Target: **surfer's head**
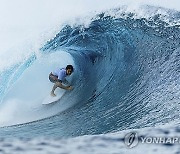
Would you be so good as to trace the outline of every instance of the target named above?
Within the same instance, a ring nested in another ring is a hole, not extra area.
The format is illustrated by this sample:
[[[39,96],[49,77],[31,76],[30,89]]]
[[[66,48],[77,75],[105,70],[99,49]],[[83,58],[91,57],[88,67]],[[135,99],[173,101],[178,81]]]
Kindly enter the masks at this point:
[[[72,65],[67,65],[66,68],[66,73],[67,75],[71,75],[73,71],[74,70]]]

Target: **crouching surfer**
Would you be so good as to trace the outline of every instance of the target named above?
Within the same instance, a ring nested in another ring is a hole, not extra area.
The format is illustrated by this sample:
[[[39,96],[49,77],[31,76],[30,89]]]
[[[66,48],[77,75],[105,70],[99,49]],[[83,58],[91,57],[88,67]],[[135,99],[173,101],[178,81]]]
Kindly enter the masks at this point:
[[[66,68],[60,68],[54,71],[49,74],[49,79],[53,84],[54,82],[54,85],[51,92],[51,96],[55,97],[57,95],[54,93],[57,87],[67,90],[71,90],[74,88],[71,86],[65,86],[61,83],[69,84],[67,80],[66,81],[66,77],[71,75],[73,71],[74,70],[72,65],[67,65]]]

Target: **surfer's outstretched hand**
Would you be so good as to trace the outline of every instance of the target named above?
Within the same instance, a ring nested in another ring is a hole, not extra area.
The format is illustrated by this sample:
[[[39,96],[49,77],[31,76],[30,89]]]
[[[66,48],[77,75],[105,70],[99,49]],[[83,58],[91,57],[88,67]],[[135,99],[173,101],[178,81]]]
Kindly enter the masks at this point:
[[[67,89],[68,90],[72,90],[74,88],[72,86],[68,86]]]

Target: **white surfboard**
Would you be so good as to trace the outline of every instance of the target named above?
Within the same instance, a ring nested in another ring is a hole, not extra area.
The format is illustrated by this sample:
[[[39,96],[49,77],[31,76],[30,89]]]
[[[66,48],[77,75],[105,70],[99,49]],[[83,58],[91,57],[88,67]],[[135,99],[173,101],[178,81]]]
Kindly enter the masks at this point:
[[[54,97],[49,94],[43,101],[42,104],[45,105],[57,102],[58,101],[61,99],[65,92],[61,93],[56,94],[56,96]]]

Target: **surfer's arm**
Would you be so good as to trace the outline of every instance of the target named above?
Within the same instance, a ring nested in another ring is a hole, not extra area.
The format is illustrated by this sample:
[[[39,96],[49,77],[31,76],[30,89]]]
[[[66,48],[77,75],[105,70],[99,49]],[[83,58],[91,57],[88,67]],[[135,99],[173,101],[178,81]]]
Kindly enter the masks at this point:
[[[70,86],[65,86],[61,83],[63,82],[58,82],[57,85],[58,87],[66,90],[71,90],[73,88]]]

